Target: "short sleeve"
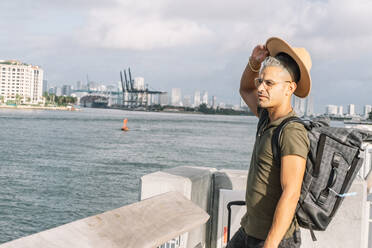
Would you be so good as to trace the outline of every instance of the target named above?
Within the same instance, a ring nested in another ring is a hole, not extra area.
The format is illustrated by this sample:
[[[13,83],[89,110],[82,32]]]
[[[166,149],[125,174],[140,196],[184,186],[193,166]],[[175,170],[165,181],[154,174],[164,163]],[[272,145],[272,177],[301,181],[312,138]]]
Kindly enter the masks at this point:
[[[308,154],[310,147],[310,143],[308,138],[307,131],[304,126],[300,123],[289,123],[283,130],[280,139],[281,156],[290,155],[297,155],[307,159]]]

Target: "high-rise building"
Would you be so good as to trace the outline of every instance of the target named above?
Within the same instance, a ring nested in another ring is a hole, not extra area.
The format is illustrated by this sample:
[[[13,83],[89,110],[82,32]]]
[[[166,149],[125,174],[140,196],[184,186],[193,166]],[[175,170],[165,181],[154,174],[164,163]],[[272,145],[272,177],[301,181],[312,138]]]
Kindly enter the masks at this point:
[[[213,108],[215,108],[213,109],[217,108],[217,100],[216,96],[212,96],[212,105],[211,103],[212,107]]]
[[[64,96],[70,96],[71,94],[71,85],[63,85],[61,90],[61,94]]]
[[[339,105],[341,106],[338,106],[338,114],[339,116],[343,116],[343,106]]]
[[[314,111],[312,95],[310,93],[305,99],[305,103],[304,116],[309,117],[309,116],[313,116],[314,115]]]
[[[202,103],[208,105],[208,92],[206,91],[204,91],[202,99]]]
[[[56,94],[56,87],[51,87],[48,89],[48,93],[51,94]]]
[[[29,65],[15,60],[0,60],[0,76],[1,80],[0,89],[0,96],[2,96],[4,102],[11,100],[19,100],[22,102],[34,103],[38,103],[43,101],[42,97],[43,91],[43,70],[38,66]]]
[[[48,92],[48,87],[47,80],[43,80],[43,86],[42,93],[45,94],[43,93]]]
[[[327,105],[326,108],[326,114],[329,115],[337,115],[337,112],[338,106],[334,105]]]
[[[172,88],[171,95],[171,105],[175,106],[179,106],[182,105],[181,100],[181,89],[179,88]]]
[[[292,105],[295,112],[300,116],[302,116],[304,113],[304,108],[305,106],[304,101],[303,99],[298,97],[294,95],[292,97]]]
[[[168,99],[168,93],[166,92],[162,93],[160,95],[160,105],[165,106],[163,105],[168,105],[169,101],[168,102],[169,97]]]
[[[198,107],[200,104],[200,91],[195,91],[194,96],[194,107]]]
[[[149,105],[160,104],[160,96],[157,94],[148,94],[149,97],[150,95],[150,100],[148,100],[148,103]]]
[[[349,104],[348,107],[348,113],[350,116],[354,116],[355,114],[355,105],[353,104]]]
[[[58,96],[62,96],[62,89],[60,87],[56,87],[55,90],[55,95]]]
[[[368,118],[369,114],[372,110],[372,106],[370,105],[365,105],[364,108],[364,117],[367,118]]]

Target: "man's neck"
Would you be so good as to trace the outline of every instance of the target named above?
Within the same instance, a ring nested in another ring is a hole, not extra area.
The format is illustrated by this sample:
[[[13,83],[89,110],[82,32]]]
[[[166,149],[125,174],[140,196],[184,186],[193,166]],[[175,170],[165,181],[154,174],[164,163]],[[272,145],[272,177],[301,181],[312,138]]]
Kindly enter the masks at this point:
[[[289,105],[285,106],[282,105],[276,108],[267,108],[268,113],[269,115],[270,123],[278,119],[287,115],[293,110],[292,106]]]

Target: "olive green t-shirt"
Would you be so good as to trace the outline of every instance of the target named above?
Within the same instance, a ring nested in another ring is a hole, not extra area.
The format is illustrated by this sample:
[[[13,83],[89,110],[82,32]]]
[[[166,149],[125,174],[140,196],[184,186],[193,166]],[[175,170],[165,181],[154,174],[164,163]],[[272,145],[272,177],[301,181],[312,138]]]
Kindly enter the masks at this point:
[[[271,141],[274,129],[286,118],[290,116],[297,116],[293,109],[289,114],[274,121],[270,122],[266,109],[258,108],[259,118],[265,120],[259,129],[259,133],[256,139],[253,150],[247,179],[246,196],[246,204],[247,212],[242,218],[240,223],[247,234],[261,240],[265,240],[271,227],[276,207],[282,192],[280,177],[280,166],[273,164],[273,157],[271,145]],[[307,135],[307,131],[301,123],[291,122],[282,131],[280,138],[280,142],[281,156],[290,155],[298,155],[306,159],[309,151],[309,140]],[[294,215],[293,220],[284,237],[285,238],[292,237],[293,233],[299,226]]]

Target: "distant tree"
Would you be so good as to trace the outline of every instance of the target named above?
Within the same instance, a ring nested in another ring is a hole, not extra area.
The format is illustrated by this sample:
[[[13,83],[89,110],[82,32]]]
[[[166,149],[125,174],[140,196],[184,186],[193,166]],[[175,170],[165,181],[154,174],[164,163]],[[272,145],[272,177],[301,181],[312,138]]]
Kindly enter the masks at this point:
[[[370,112],[369,112],[368,116],[368,120],[372,120],[372,111]]]
[[[0,96],[0,103],[4,103],[4,96]]]
[[[199,112],[200,112],[208,114],[214,114],[216,111],[212,108],[208,108],[207,104],[203,103],[199,105]]]
[[[21,100],[21,96],[18,94],[17,93],[15,98],[16,100],[15,101],[17,105],[19,105]]]

